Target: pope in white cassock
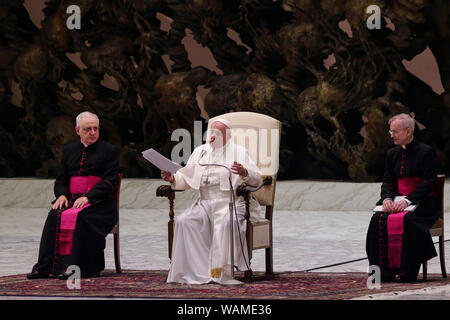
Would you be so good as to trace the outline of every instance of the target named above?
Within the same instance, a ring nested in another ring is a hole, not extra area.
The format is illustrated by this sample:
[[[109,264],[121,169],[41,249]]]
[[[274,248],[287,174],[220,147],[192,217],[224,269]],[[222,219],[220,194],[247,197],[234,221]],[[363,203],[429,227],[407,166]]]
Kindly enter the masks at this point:
[[[200,284],[213,282],[221,283],[231,279],[230,267],[230,243],[229,210],[230,192],[229,171],[223,167],[213,166],[203,166],[199,164],[219,164],[224,165],[232,171],[231,181],[235,195],[238,186],[244,182],[249,185],[256,186],[262,182],[261,172],[245,148],[230,141],[231,136],[228,123],[223,119],[217,119],[211,126],[210,142],[195,148],[186,165],[173,175],[169,172],[161,171],[161,178],[171,183],[171,188],[175,190],[184,190],[191,188],[199,191],[199,196],[192,206],[175,218],[174,237],[171,262],[167,282],[174,282],[194,284]],[[234,265],[240,270],[248,270],[249,265],[246,240],[245,203],[243,197],[236,197],[236,208],[239,224],[239,229],[234,215],[235,226],[233,230],[234,242]],[[250,217],[252,221],[259,219],[260,207],[256,199],[250,199]]]

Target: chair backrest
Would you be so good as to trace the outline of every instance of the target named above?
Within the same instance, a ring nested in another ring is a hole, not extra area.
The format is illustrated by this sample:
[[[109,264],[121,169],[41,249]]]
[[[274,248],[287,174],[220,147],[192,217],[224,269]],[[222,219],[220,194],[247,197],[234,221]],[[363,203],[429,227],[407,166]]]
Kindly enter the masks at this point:
[[[117,207],[119,207],[120,190],[121,182],[123,175],[124,174],[120,173],[119,172],[116,187],[114,189],[112,197],[116,200]]]
[[[119,220],[120,222],[119,215],[120,195],[120,188],[123,175],[124,174],[120,173],[119,172],[116,186],[113,192],[112,198],[116,201],[117,211],[117,222],[113,229],[112,229],[110,233],[118,233],[119,225]]]
[[[439,201],[442,206],[443,209],[444,207],[444,194],[445,178],[445,174],[438,174],[433,187],[433,194]]]
[[[279,164],[279,152],[282,126],[281,122],[267,115],[251,112],[232,112],[211,118],[208,122],[208,129],[206,141],[209,141],[210,131],[210,127],[215,120],[220,118],[226,119],[230,126],[231,132],[231,141],[246,148],[261,170],[263,176],[272,176],[273,182],[270,186],[265,186],[253,194],[261,205],[273,205],[274,200],[276,180]]]
[[[442,228],[443,230],[444,224],[444,194],[445,178],[445,174],[438,174],[433,187],[433,196],[440,202],[441,208],[441,215],[431,228],[431,229],[435,229]]]

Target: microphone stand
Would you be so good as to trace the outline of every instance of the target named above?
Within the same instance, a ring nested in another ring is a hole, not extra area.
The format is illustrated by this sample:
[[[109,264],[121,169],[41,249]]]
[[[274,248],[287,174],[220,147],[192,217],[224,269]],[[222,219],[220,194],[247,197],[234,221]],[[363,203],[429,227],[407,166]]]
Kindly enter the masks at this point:
[[[229,172],[230,193],[229,210],[230,218],[229,222],[230,226],[230,263],[231,267],[230,269],[231,279],[223,282],[220,284],[227,285],[239,285],[243,284],[241,281],[234,279],[234,245],[233,210],[233,190],[231,177],[232,173],[230,169],[224,165],[218,164],[201,164],[200,161],[206,153],[204,149],[198,161],[199,166],[216,166],[224,168]]]

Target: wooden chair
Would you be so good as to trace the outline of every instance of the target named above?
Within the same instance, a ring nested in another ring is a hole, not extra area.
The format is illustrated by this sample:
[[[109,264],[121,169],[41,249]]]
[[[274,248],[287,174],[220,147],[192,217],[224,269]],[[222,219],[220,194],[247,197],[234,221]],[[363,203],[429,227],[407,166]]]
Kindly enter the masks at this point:
[[[120,188],[123,175],[124,174],[120,173],[118,175],[118,179],[116,187],[113,193],[113,197],[116,201],[117,209],[117,222],[116,224],[110,232],[109,234],[113,234],[114,238],[114,256],[116,272],[121,274],[120,253],[120,249],[119,228],[119,216]]]
[[[265,249],[266,261],[266,277],[273,277],[273,243],[272,234],[273,230],[272,223],[275,194],[276,180],[279,162],[279,151],[281,132],[281,122],[269,116],[257,113],[249,112],[233,112],[212,118],[208,122],[208,130],[214,121],[219,118],[226,119],[230,125],[231,129],[232,141],[246,148],[261,170],[263,177],[263,182],[260,186],[254,187],[250,187],[245,185],[240,186],[236,192],[238,196],[243,196],[246,200],[246,216],[247,224],[246,235],[248,250],[249,263],[252,257],[252,250]],[[170,185],[162,185],[157,188],[156,195],[162,197],[167,197],[169,201],[168,244],[169,257],[171,260],[172,254],[173,235],[174,225],[174,208],[175,190],[171,189]],[[265,218],[258,221],[250,221],[249,208],[249,200],[251,196],[255,197],[261,206],[266,206]],[[252,278],[252,271],[250,270],[245,273],[246,280],[250,281]],[[209,129],[206,139],[209,142]]]
[[[442,277],[447,278],[446,268],[445,263],[445,258],[444,235],[444,218],[445,214],[444,205],[444,192],[445,178],[445,174],[439,174],[436,179],[433,189],[433,195],[440,201],[442,209],[441,215],[438,219],[433,225],[430,229],[430,233],[432,237],[439,237],[439,253],[441,269]],[[427,281],[427,262],[423,262],[423,279]]]

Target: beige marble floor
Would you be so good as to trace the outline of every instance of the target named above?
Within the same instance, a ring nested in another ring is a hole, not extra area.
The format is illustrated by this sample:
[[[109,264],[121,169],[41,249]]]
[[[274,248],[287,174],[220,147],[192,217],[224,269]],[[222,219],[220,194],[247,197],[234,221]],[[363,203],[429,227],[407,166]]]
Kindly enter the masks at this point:
[[[379,184],[364,184],[332,183],[299,181],[278,183],[277,196],[280,200],[275,204],[274,221],[274,268],[275,272],[288,271],[300,271],[366,257],[365,248],[365,237],[374,202],[378,195]],[[51,190],[53,183],[48,180],[20,179],[0,179],[0,276],[29,272],[37,257],[41,232],[52,196]],[[167,201],[153,196],[159,181],[129,180],[125,179],[121,197],[121,252],[122,268],[146,270],[168,269],[169,261],[167,254]],[[324,272],[366,272],[368,265],[367,259],[357,262],[316,270]],[[177,195],[176,214],[180,213],[196,195],[188,192],[183,195]],[[112,235],[107,237],[107,245],[105,252],[107,269],[114,269]],[[252,263],[253,270],[264,270],[264,250],[254,251]],[[429,273],[440,273],[439,258],[434,258],[429,263]],[[450,242],[446,242],[447,265],[450,265]],[[447,212],[445,226],[446,230],[450,230],[450,217]],[[442,292],[444,298],[449,296],[443,288]],[[345,195],[347,191],[354,196]],[[391,296],[380,296],[387,299]]]
[[[289,211],[276,211],[274,222],[274,271],[299,271],[365,257],[365,236],[371,213],[362,212]],[[138,209],[121,209],[121,257],[123,269],[168,269],[167,244],[167,212],[160,210]],[[29,272],[37,258],[40,236],[47,212],[45,208],[0,208],[0,275],[5,275]],[[367,260],[319,270],[316,271],[339,272],[343,271],[366,272],[368,265]],[[112,236],[108,236],[105,252],[106,268],[114,268]],[[252,269],[257,270],[264,270],[264,250],[256,250],[252,262]],[[429,262],[429,272],[440,272],[439,262],[436,257]],[[446,247],[446,256],[450,257],[450,243]],[[450,227],[447,221],[446,228]]]

